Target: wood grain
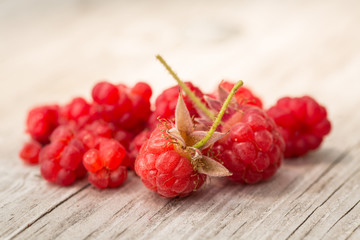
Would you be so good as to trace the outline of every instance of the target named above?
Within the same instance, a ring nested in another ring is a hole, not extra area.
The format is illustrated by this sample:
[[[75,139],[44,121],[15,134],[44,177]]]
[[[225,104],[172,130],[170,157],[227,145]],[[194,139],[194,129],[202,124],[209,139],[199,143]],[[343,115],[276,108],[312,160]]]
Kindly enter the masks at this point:
[[[359,162],[360,146],[360,95],[360,33],[358,29],[360,22],[360,1],[225,1],[105,1],[5,0],[0,2],[0,70],[2,78],[0,85],[0,239],[150,239],[265,239],[360,239],[360,166]],[[333,130],[320,149],[296,160],[288,160],[271,181],[251,186],[235,185],[223,179],[213,179],[207,183],[204,189],[185,199],[166,200],[147,190],[135,175],[131,174],[125,185],[119,189],[99,191],[84,180],[67,189],[46,183],[41,177],[37,166],[25,166],[18,158],[17,153],[26,138],[23,130],[26,111],[36,104],[56,102],[64,103],[76,95],[89,96],[91,86],[101,78],[132,85],[139,80],[149,81],[153,87],[155,96],[174,83],[153,56],[160,52],[184,79],[193,79],[194,83],[210,93],[220,79],[242,80],[263,98],[266,108],[282,96],[311,94],[328,108]]]

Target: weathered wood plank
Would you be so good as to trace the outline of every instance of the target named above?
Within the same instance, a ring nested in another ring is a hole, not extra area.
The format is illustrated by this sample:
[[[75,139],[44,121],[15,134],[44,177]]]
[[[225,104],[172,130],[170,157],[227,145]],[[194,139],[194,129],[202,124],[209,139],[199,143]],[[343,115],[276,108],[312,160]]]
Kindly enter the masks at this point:
[[[360,73],[360,32],[356,31],[360,22],[359,1],[345,1],[275,2],[267,3],[228,1],[198,2],[194,3],[174,2],[159,5],[160,1],[123,3],[116,1],[101,2],[93,1],[26,1],[17,0],[0,2],[0,27],[2,38],[0,49],[0,71],[5,80],[0,80],[0,146],[1,150],[0,163],[0,237],[24,239],[55,238],[126,238],[167,238],[171,235],[176,239],[241,238],[276,239],[295,238],[358,239],[360,234],[359,221],[359,179],[357,157],[359,149],[360,116],[356,108],[360,105],[358,77]],[[334,128],[321,150],[293,162],[286,162],[275,178],[268,182],[254,186],[239,186],[215,179],[203,190],[186,199],[167,201],[146,190],[133,175],[122,189],[100,191],[88,186],[85,181],[69,188],[61,188],[46,183],[40,178],[37,167],[25,168],[19,161],[16,154],[24,138],[22,128],[26,110],[34,104],[57,101],[64,102],[77,94],[87,96],[92,84],[100,78],[109,77],[113,81],[121,80],[130,85],[140,79],[151,80],[155,94],[173,83],[169,76],[152,57],[158,52],[163,53],[183,79],[194,79],[197,84],[209,92],[223,76],[233,79],[240,77],[263,97],[267,106],[283,95],[312,94],[328,107]]]

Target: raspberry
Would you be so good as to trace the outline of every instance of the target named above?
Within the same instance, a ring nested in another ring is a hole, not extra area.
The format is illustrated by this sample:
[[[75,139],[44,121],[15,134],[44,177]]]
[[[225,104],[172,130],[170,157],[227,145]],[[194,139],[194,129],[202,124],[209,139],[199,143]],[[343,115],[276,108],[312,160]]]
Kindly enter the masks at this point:
[[[89,175],[88,179],[91,184],[100,189],[109,188],[115,188],[120,186],[126,181],[127,177],[127,171],[126,167],[121,166],[116,169],[112,171],[107,170],[103,169],[95,173],[89,173]]]
[[[123,130],[130,131],[136,134],[142,131],[146,125],[151,112],[151,108],[150,99],[152,91],[148,84],[140,82],[136,84],[132,89],[122,84],[115,85],[107,82],[100,82],[93,88],[92,95],[95,103],[93,108],[96,114],[96,118],[100,118],[107,122],[113,123],[118,128]]]
[[[119,99],[119,92],[116,86],[108,82],[103,81],[98,83],[97,83],[94,87],[92,91],[92,96],[95,102],[99,104],[107,104],[111,105],[117,103]]]
[[[142,96],[145,100],[149,101],[152,95],[152,90],[150,86],[146,83],[142,82],[139,82],[135,84],[135,85],[131,90],[131,94]]]
[[[66,126],[61,126],[55,130],[51,137],[52,140],[50,144],[44,147],[41,151],[39,157],[40,167],[42,176],[48,181],[61,185],[66,186],[73,184],[77,178],[78,179],[82,178],[87,174],[82,164],[82,158],[85,151],[85,148],[81,141],[75,138],[74,139],[73,130]]]
[[[61,124],[66,124],[70,121],[74,121],[79,127],[81,127],[92,120],[91,118],[93,117],[91,113],[92,111],[91,105],[83,98],[79,97],[76,97],[69,103],[63,107],[60,108]]]
[[[134,137],[134,134],[131,132],[124,130],[117,128],[119,129],[116,129],[114,134],[114,139],[115,139],[121,143],[126,149],[128,149],[132,142]]]
[[[114,139],[110,139],[102,138],[98,147],[90,149],[84,154],[83,159],[83,163],[85,167],[89,172],[89,176],[88,179],[90,183],[99,188],[114,188],[119,186],[123,184],[127,177],[127,171],[125,166],[120,166],[125,158],[126,153],[125,149],[119,142]]]
[[[155,111],[151,116],[149,120],[149,125],[151,129],[154,129],[158,123],[158,118],[168,119],[169,120],[173,120],[175,116],[174,115],[177,101],[179,94],[179,86],[173,86],[163,91],[157,98],[155,102]],[[199,116],[195,107],[190,98],[184,95],[184,100],[187,108],[190,113],[190,116],[198,117]],[[195,95],[203,101],[204,95],[199,88],[195,87],[191,82],[186,82],[185,83]]]
[[[30,141],[24,144],[23,148],[21,150],[19,156],[24,162],[31,164],[37,164],[38,162],[39,154],[42,148],[41,144],[33,140]]]
[[[149,139],[142,147],[135,163],[135,171],[140,176],[142,181],[146,187],[166,198],[183,197],[200,188],[206,180],[206,175],[197,173],[194,169],[190,161],[187,157],[183,156],[178,153],[179,149],[175,148],[175,144],[171,144],[171,138],[165,131],[166,129],[161,125],[153,131]]]
[[[175,116],[175,124],[168,120],[164,119],[163,124],[158,126],[151,134],[149,138],[142,146],[135,162],[135,170],[138,175],[146,187],[162,196],[167,198],[184,197],[200,188],[206,180],[206,175],[213,176],[227,176],[232,174],[220,164],[214,160],[203,155],[201,151],[211,145],[224,135],[214,131],[221,120],[222,115],[225,111],[225,108],[214,123],[214,125],[208,133],[203,131],[198,131],[188,110],[181,94],[179,94],[174,114]],[[145,131],[139,138],[139,146],[146,137],[147,133]],[[134,146],[134,151],[138,147]]]
[[[94,102],[94,106],[95,110],[100,117],[104,120],[108,122],[112,122],[116,121],[129,111],[131,111],[132,103],[127,93],[127,88],[116,86],[110,83],[106,82],[100,82],[94,86],[92,91],[92,95]]]
[[[267,112],[274,120],[279,127],[282,134],[285,140],[286,145],[285,154],[287,158],[302,156],[311,150],[314,150],[318,148],[322,142],[324,137],[331,131],[331,124],[327,117],[327,112],[324,106],[319,105],[313,98],[307,96],[296,97],[295,98],[285,97],[278,100],[275,106],[271,107]]]
[[[104,121],[100,120],[98,120],[86,125],[77,133],[76,137],[80,140],[81,140],[84,145],[89,149],[90,148],[94,148],[98,145],[101,138],[112,138],[114,130],[112,125]]]
[[[49,138],[52,132],[58,125],[58,115],[59,107],[56,105],[47,105],[43,106],[36,107],[30,110],[27,117],[26,123],[27,127],[27,131],[33,139],[37,141],[42,144],[46,144],[49,142]]]
[[[136,136],[131,142],[129,148],[129,162],[127,165],[130,169],[134,169],[134,165],[136,157],[137,157],[142,146],[149,138],[151,133],[150,131],[146,129]]]
[[[216,143],[213,149],[213,154],[215,154],[228,170],[234,174],[228,177],[234,181],[240,183],[254,184],[262,180],[268,179],[274,175],[276,171],[280,166],[283,158],[284,145],[284,141],[272,119],[268,117],[266,113],[261,109],[255,106],[247,105],[241,105],[238,110],[222,127],[222,132],[229,132],[228,136]]]
[[[124,129],[130,130],[131,131],[136,134],[140,132],[146,126],[148,119],[151,114],[150,105],[150,101],[145,99],[141,96],[137,95],[130,95],[132,104],[132,110],[122,115],[115,123],[118,126]]]
[[[58,141],[63,142],[67,142],[71,140],[74,137],[75,133],[75,132],[72,127],[69,126],[71,125],[60,125],[60,126],[56,128],[53,132],[50,137],[51,142],[55,142]]]
[[[236,93],[235,96],[237,103],[240,105],[246,104],[251,105],[257,106],[261,108],[262,108],[263,105],[262,102],[259,97],[258,97],[251,92],[251,90],[245,87],[241,87]],[[220,84],[220,86],[224,88],[225,90],[230,91],[233,87],[234,85],[235,84],[227,81],[222,81]]]

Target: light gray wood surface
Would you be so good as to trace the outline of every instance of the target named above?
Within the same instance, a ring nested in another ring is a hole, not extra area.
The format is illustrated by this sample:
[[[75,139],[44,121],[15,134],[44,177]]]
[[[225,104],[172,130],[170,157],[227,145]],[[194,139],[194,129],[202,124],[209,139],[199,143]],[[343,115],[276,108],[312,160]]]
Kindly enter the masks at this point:
[[[360,95],[360,1],[355,1],[128,1],[108,1],[2,0],[0,6],[0,239],[239,239],[360,239]],[[16,155],[27,137],[24,133],[24,123],[27,110],[37,104],[58,102],[63,103],[78,95],[88,97],[93,84],[102,79],[133,85],[136,81],[143,80],[152,83],[155,96],[174,82],[154,57],[158,53],[163,55],[183,79],[190,79],[205,91],[211,91],[221,79],[241,80],[263,98],[266,108],[285,95],[297,96],[310,94],[327,107],[334,128],[320,149],[302,158],[286,161],[271,181],[251,186],[236,185],[220,179],[213,179],[200,191],[185,199],[166,200],[147,190],[132,173],[123,188],[100,191],[89,185],[85,180],[67,188],[52,185],[42,179],[37,166],[25,166]]]

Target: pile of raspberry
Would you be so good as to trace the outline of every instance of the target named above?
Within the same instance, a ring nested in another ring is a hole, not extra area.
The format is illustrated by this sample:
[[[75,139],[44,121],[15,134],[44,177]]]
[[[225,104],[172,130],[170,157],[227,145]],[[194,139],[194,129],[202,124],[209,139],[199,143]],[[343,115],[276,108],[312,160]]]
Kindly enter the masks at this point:
[[[127,178],[127,171],[134,168],[134,163],[137,153],[136,139],[138,135],[142,136],[142,131],[147,128],[148,120],[152,112],[150,100],[152,93],[152,89],[147,83],[141,82],[130,88],[122,84],[114,84],[104,81],[96,84],[92,89],[92,100],[88,101],[81,97],[76,97],[63,106],[57,105],[46,105],[35,107],[28,112],[26,123],[26,131],[32,139],[25,144],[20,152],[20,157],[26,162],[32,164],[40,163],[40,171],[43,178],[48,181],[63,186],[71,185],[78,180],[87,176],[90,183],[99,188],[113,188],[122,185]]]
[[[166,198],[183,197],[199,189],[209,176],[227,176],[229,180],[242,184],[254,184],[271,178],[280,167],[284,159],[291,159],[302,156],[310,151],[318,148],[326,135],[330,132],[331,126],[325,107],[309,96],[299,97],[286,97],[279,99],[276,105],[264,110],[262,100],[246,87],[242,87],[238,90],[224,115],[211,143],[198,149],[194,147],[200,136],[205,136],[227,95],[235,84],[228,81],[221,81],[213,93],[206,94],[190,82],[184,83],[188,90],[175,86],[164,90],[155,100],[153,106],[150,101],[152,90],[148,83],[140,82],[132,87],[103,81],[93,86],[90,101],[78,96],[65,105],[46,105],[35,107],[28,112],[26,123],[26,131],[31,138],[20,151],[20,158],[30,164],[39,164],[42,177],[49,182],[64,186],[68,186],[86,177],[91,184],[99,189],[120,187],[126,180],[129,171],[135,171],[134,177],[138,176],[147,188]],[[201,164],[195,163],[194,159],[199,160]]]

